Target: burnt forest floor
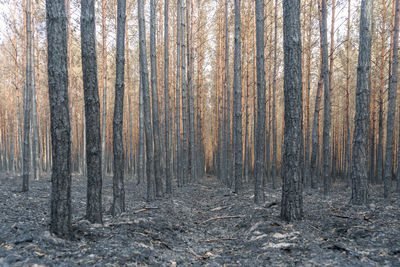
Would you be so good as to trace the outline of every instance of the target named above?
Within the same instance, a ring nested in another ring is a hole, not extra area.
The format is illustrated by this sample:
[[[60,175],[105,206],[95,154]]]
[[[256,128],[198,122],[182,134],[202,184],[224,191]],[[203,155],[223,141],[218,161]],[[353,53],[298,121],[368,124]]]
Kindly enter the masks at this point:
[[[35,264],[46,266],[116,266],[120,265],[135,266],[202,266],[349,266],[400,266],[400,202],[398,194],[393,194],[391,202],[382,201],[382,186],[370,186],[371,204],[364,207],[356,207],[348,205],[351,192],[341,184],[335,184],[330,199],[324,200],[319,190],[304,189],[305,218],[302,222],[286,223],[279,219],[281,190],[271,190],[269,184],[265,190],[266,202],[260,206],[253,205],[253,185],[245,184],[241,195],[234,194],[214,177],[208,176],[199,181],[174,190],[173,196],[149,203],[145,202],[145,184],[137,185],[131,180],[126,180],[126,213],[114,218],[110,216],[109,210],[112,200],[112,185],[111,176],[105,179],[103,187],[103,205],[105,210],[103,224],[90,224],[85,218],[86,178],[73,176],[72,196],[73,204],[73,224],[76,241],[66,241],[50,235],[48,231],[50,179],[47,175],[37,181],[31,181],[29,193],[20,193],[21,177],[2,173],[0,177],[0,266],[31,266]]]

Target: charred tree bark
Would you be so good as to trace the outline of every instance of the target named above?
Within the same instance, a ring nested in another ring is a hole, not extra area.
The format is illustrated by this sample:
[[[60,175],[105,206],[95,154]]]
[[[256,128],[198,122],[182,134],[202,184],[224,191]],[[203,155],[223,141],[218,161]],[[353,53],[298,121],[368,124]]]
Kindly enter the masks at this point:
[[[46,17],[48,48],[48,83],[49,91],[50,109],[52,152],[51,198],[50,205],[50,231],[60,237],[69,239],[72,238],[72,226],[71,219],[72,215],[71,204],[71,133],[69,113],[68,94],[68,72],[67,33],[65,5],[65,0],[46,0]]]
[[[86,134],[87,171],[87,200],[86,215],[88,220],[93,223],[102,223],[102,174],[101,147],[100,124],[100,111],[97,72],[96,44],[95,27],[95,0],[81,0],[81,40],[82,62],[85,110]]]
[[[30,142],[31,120],[32,96],[32,79],[33,75],[32,56],[32,40],[31,17],[31,0],[27,0],[25,8],[26,16],[26,71],[25,75],[26,79],[24,90],[24,128],[23,163],[23,167],[22,192],[27,192],[29,189],[29,182],[31,159]]]
[[[352,183],[352,190],[351,203],[357,205],[366,204],[368,200],[368,159],[367,155],[368,131],[369,114],[370,88],[369,82],[370,76],[372,28],[372,0],[363,0],[361,4],[360,30],[359,49],[357,76],[356,103],[355,128],[353,139],[353,151],[351,171]]]
[[[143,0],[138,0],[138,9],[139,31],[139,50],[140,72],[142,85],[143,95],[144,116],[144,120],[146,139],[146,156],[147,160],[146,162],[147,184],[147,201],[151,201],[154,199],[153,184],[154,180],[154,176],[153,169],[154,171],[153,150],[153,134],[151,126],[150,95],[148,72],[147,56],[145,30],[144,7]]]
[[[263,0],[256,0],[255,6],[256,26],[256,42],[257,58],[256,56],[257,64],[257,116],[256,139],[255,146],[256,152],[255,165],[254,194],[254,201],[257,205],[264,201],[263,189],[261,183],[264,176],[265,152],[265,130],[266,110],[265,101],[266,101],[265,84],[264,51],[264,5]]]
[[[323,133],[323,191],[325,197],[330,194],[331,178],[331,117],[330,84],[328,60],[329,56],[328,55],[327,30],[327,13],[326,0],[321,0],[321,16],[322,22],[320,32],[321,30],[321,37],[322,59],[322,71],[324,82],[324,110]]]
[[[180,74],[181,54],[180,56],[181,38],[180,39],[181,31],[181,1],[183,0],[177,0],[177,46],[176,50],[177,54],[177,61],[176,66],[177,64],[176,75],[176,90],[175,125],[175,167],[178,185],[178,186],[182,186],[182,180],[181,171],[182,165],[181,160],[181,136],[180,131],[181,133],[180,126]]]
[[[398,53],[399,23],[400,0],[396,0],[394,4],[396,5],[395,13],[395,17],[393,29],[392,60],[391,70],[389,73],[389,85],[388,96],[389,102],[388,111],[387,126],[386,151],[385,155],[384,176],[384,195],[385,199],[390,199],[392,187],[393,158],[393,150],[394,125],[396,106],[397,77]]]
[[[272,169],[272,186],[274,190],[276,188],[277,170],[277,144],[276,121],[276,91],[277,69],[277,32],[278,28],[277,13],[278,0],[275,0],[274,13],[274,52],[273,75],[273,87],[272,120],[272,132],[273,146]]]
[[[154,169],[155,185],[156,197],[163,197],[163,190],[161,176],[161,163],[160,158],[161,152],[160,131],[159,110],[158,101],[157,78],[157,68],[156,45],[156,13],[155,0],[150,0],[150,52],[151,70],[152,106],[153,138],[154,136]]]
[[[165,104],[165,108],[164,112],[165,120],[165,150],[166,168],[165,172],[166,176],[166,194],[172,194],[171,169],[170,171],[171,164],[170,139],[169,138],[170,134],[169,123],[169,115],[170,117],[169,110],[169,45],[168,20],[169,0],[165,0],[164,3],[164,82]]]
[[[124,81],[125,67],[125,34],[126,12],[126,0],[118,0],[117,13],[117,22],[116,69],[115,101],[114,108],[113,131],[113,142],[114,164],[113,189],[113,199],[112,212],[113,216],[118,215],[125,211],[125,200],[124,177],[124,157],[125,159],[123,143],[123,111],[124,93],[125,85]]]
[[[303,186],[302,182],[303,166],[302,100],[302,52],[300,22],[300,0],[283,0],[283,13],[284,55],[284,88],[285,110],[284,114],[285,122],[282,170],[283,183],[282,187],[281,218],[286,221],[300,220],[303,216],[303,199],[302,194]]]
[[[242,181],[242,166],[243,168],[242,147],[242,99],[241,76],[241,19],[240,13],[241,11],[240,6],[241,0],[234,0],[235,20],[235,31],[234,38],[235,42],[234,55],[234,128],[233,126],[234,132],[234,193],[241,193]]]

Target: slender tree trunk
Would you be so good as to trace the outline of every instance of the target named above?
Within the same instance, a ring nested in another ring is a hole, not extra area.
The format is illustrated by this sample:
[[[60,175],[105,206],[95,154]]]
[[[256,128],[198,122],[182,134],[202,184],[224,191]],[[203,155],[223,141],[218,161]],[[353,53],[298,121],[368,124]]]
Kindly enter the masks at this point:
[[[144,181],[145,173],[145,159],[144,155],[145,151],[144,152],[145,147],[144,140],[144,112],[143,97],[142,78],[140,75],[139,82],[139,146],[138,151],[139,149],[138,162],[138,183],[139,185],[143,179]]]
[[[384,78],[385,70],[385,65],[386,43],[386,8],[382,8],[382,25],[381,40],[380,63],[380,82],[379,86],[378,109],[378,132],[379,136],[378,143],[377,159],[376,164],[376,179],[378,183],[381,183],[383,179],[383,131],[384,133],[383,126],[383,106],[384,102],[383,102],[385,82],[385,76]],[[382,0],[382,5],[386,7],[386,0]]]
[[[350,34],[351,26],[350,28],[351,12],[351,0],[348,0],[348,8],[347,29],[346,52],[346,137],[345,160],[345,177],[347,187],[349,187],[350,183],[351,161],[350,153],[351,151],[351,147],[350,112],[350,44],[351,46]]]
[[[157,69],[156,46],[156,15],[155,0],[150,0],[150,52],[151,70],[152,106],[153,138],[154,136],[154,169],[155,185],[156,197],[163,197],[163,190],[161,176],[161,166],[160,155],[161,151],[160,146],[160,131],[159,110],[158,101],[157,78]]]
[[[235,41],[234,62],[234,128],[234,171],[234,193],[241,193],[242,181],[242,167],[243,163],[242,152],[242,110],[241,112],[242,104],[241,74],[241,35],[240,26],[241,22],[240,13],[241,12],[240,5],[241,0],[235,0],[235,33],[234,37]]]
[[[106,141],[106,127],[107,119],[106,121],[107,115],[107,32],[106,19],[107,21],[106,14],[106,0],[102,0],[101,4],[102,10],[102,81],[103,99],[102,122],[101,145],[102,148],[101,159],[103,163],[101,169],[102,175],[104,178],[105,174],[105,169],[106,163],[105,165]]]
[[[102,172],[100,128],[100,111],[97,74],[96,43],[95,30],[95,9],[94,0],[81,0],[81,39],[82,61],[83,80],[85,107],[86,137],[87,169],[87,200],[86,215],[88,220],[93,223],[102,223]]]
[[[356,105],[355,128],[353,138],[353,151],[351,171],[352,183],[352,190],[351,203],[357,205],[366,204],[368,200],[368,176],[367,169],[368,165],[367,160],[368,160],[367,153],[368,133],[370,90],[369,86],[370,72],[372,28],[372,0],[362,0],[361,7],[360,28],[359,51],[357,74]]]
[[[38,181],[39,177],[39,173],[38,175],[39,168],[38,153],[39,155],[38,146],[38,128],[37,107],[36,78],[35,67],[34,46],[33,48],[35,41],[34,43],[35,35],[34,37],[34,32],[33,30],[32,37],[31,55],[32,73],[32,119],[32,129],[33,133],[32,134],[32,165],[33,179]],[[34,21],[32,18],[32,27],[34,30]],[[33,10],[32,6],[31,5],[31,10]]]
[[[31,17],[31,0],[26,0],[25,12],[26,14],[26,75],[26,79],[24,91],[24,134],[23,159],[23,172],[22,191],[26,193],[29,189],[29,181],[31,160],[30,147],[31,112],[32,104],[32,65],[32,40]]]
[[[175,144],[176,148],[175,155],[175,166],[176,174],[178,182],[178,186],[182,186],[182,181],[181,170],[182,166],[181,157],[181,146],[180,113],[180,72],[181,56],[180,52],[181,44],[181,15],[182,17],[181,10],[181,0],[177,0],[177,50],[176,48],[177,54],[177,61],[176,66],[177,64],[176,77],[176,107],[175,113],[176,111],[175,118]]]
[[[50,213],[50,231],[60,237],[65,238],[72,238],[72,225],[71,220],[72,216],[71,203],[71,133],[69,113],[68,94],[68,74],[67,33],[65,5],[65,0],[46,0],[46,17],[48,48],[48,77],[52,144],[52,152],[53,165],[51,179],[52,188],[51,190]]]
[[[328,54],[327,31],[327,13],[326,0],[321,0],[321,18],[322,22],[320,32],[321,30],[321,38],[322,60],[322,71],[324,82],[324,105],[323,138],[323,187],[324,197],[329,196],[330,192],[331,176],[331,118],[330,85],[328,59],[329,55]]]
[[[189,14],[189,8],[190,10],[190,24],[188,18],[188,50],[187,48],[188,54],[188,79],[189,101],[190,99],[189,108],[189,134],[190,140],[189,144],[190,152],[190,176],[192,181],[196,180],[195,179],[196,162],[195,155],[195,133],[194,126],[195,128],[194,117],[194,109],[193,74],[193,58],[194,60],[193,50],[193,4],[192,0],[188,0],[188,9],[187,13]]]
[[[303,216],[303,199],[302,194],[303,186],[302,182],[303,166],[303,140],[302,117],[302,76],[301,49],[300,10],[300,0],[283,0],[283,27],[284,41],[284,76],[285,122],[282,170],[283,183],[282,187],[281,218],[286,221],[300,220]]]
[[[277,69],[277,40],[278,20],[277,16],[278,0],[275,0],[274,11],[274,52],[273,75],[273,92],[272,115],[272,125],[273,143],[273,147],[272,170],[272,188],[274,189],[276,188],[277,170],[277,144],[276,121],[276,91]]]
[[[123,106],[125,83],[124,84],[125,64],[125,34],[126,12],[126,0],[118,0],[117,21],[117,42],[116,47],[117,51],[116,60],[116,74],[115,97],[114,111],[113,128],[113,142],[114,164],[113,189],[113,199],[112,212],[113,216],[118,215],[125,211],[125,200],[124,177],[124,157],[125,159],[123,144]]]
[[[255,163],[254,196],[254,200],[257,205],[264,201],[263,189],[261,183],[264,175],[265,153],[265,125],[266,109],[265,103],[266,99],[265,90],[265,78],[264,55],[264,5],[263,0],[256,0],[255,6],[256,26],[256,38],[257,60],[257,116],[256,141],[255,145],[256,153]]]
[[[144,9],[144,5],[143,0],[138,0],[138,9],[139,31],[139,50],[140,72],[142,85],[143,95],[144,117],[144,121],[146,137],[146,155],[147,159],[146,163],[147,181],[147,201],[151,201],[154,199],[153,184],[154,179],[153,144],[153,134],[151,126],[150,95],[148,72],[147,55],[146,47]]]
[[[170,114],[169,113],[169,41],[168,20],[169,0],[164,0],[164,81],[165,103],[165,110],[164,114],[165,118],[165,143],[166,175],[166,193],[170,195],[172,192],[171,169],[170,171],[171,163],[170,141],[169,118]]]
[[[389,87],[388,94],[389,104],[388,108],[387,129],[386,147],[384,171],[384,195],[385,199],[390,199],[392,187],[393,158],[393,146],[395,111],[396,113],[396,102],[397,80],[398,49],[399,27],[400,0],[396,0],[394,4],[396,5],[395,13],[395,17],[393,29],[392,59],[391,72],[389,72]]]

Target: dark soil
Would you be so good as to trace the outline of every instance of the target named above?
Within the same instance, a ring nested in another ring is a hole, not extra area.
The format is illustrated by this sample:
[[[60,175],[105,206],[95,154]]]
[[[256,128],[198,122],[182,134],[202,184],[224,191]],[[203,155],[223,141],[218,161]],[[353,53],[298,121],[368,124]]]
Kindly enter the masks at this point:
[[[130,180],[126,181],[126,200],[127,212],[113,219],[108,212],[112,201],[112,182],[109,176],[104,182],[104,224],[91,224],[84,219],[86,191],[86,179],[74,175],[72,192],[74,217],[73,224],[76,240],[66,241],[52,236],[48,231],[48,214],[50,187],[50,177],[42,177],[40,181],[31,181],[29,193],[19,193],[21,178],[0,173],[0,266],[31,266],[35,264],[47,266],[72,266],[76,265],[97,266],[125,265],[130,266],[173,266],[177,265],[244,266],[400,266],[400,199],[395,193],[389,203],[382,200],[382,189],[379,185],[371,187],[371,204],[365,207],[355,207],[348,205],[351,191],[340,184],[335,186],[329,199],[324,201],[320,192],[307,189],[304,193],[305,217],[304,221],[287,224],[279,219],[280,207],[280,190],[265,189],[266,200],[264,206],[253,205],[252,184],[244,185],[243,195],[237,196],[211,176],[200,181],[175,190],[173,196],[150,203],[145,202],[145,185],[136,185]]]

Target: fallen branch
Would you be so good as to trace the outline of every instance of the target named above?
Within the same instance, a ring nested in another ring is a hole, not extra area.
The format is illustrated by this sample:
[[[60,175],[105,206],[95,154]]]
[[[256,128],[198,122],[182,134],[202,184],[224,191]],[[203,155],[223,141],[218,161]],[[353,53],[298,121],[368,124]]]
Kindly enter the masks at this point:
[[[225,219],[241,218],[244,216],[237,215],[235,216],[220,216],[211,218],[200,223],[200,224],[204,224],[209,222],[211,221]]]

